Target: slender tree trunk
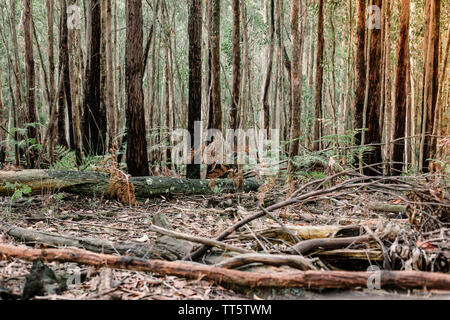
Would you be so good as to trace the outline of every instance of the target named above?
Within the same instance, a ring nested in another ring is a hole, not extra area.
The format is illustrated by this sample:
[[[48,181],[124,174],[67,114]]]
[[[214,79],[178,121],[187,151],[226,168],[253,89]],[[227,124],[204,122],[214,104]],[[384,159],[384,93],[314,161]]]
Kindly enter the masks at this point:
[[[101,98],[100,102],[102,110],[106,110],[107,126],[108,146],[110,146],[112,142],[114,136],[113,131],[113,123],[110,122],[113,121],[113,117],[108,88],[108,76],[107,53],[107,36],[108,38],[107,29],[107,0],[100,0],[101,4],[101,29],[100,62],[101,75],[100,76],[100,84]]]
[[[238,129],[238,110],[240,101],[241,81],[241,42],[240,23],[241,19],[240,14],[240,0],[232,0],[233,22],[233,33],[232,37],[233,47],[233,52],[232,56],[233,64],[233,78],[232,95],[232,99],[230,111],[230,128],[234,130]]]
[[[374,27],[371,31],[370,52],[369,50],[370,57],[368,91],[368,100],[366,117],[367,123],[367,132],[365,136],[365,144],[374,144],[373,151],[365,154],[364,161],[367,164],[377,164],[382,162],[381,149],[381,134],[380,121],[381,103],[382,83],[381,79],[382,63],[382,46],[383,48],[381,29]],[[374,170],[366,169],[365,172],[368,175],[380,174],[381,170],[381,166],[373,166]],[[382,8],[382,0],[373,0],[373,4],[379,8]]]
[[[87,43],[88,49],[84,103],[83,126],[83,144],[86,153],[92,155],[101,155],[105,154],[106,148],[106,110],[102,108],[101,99],[101,89],[100,85],[101,63],[100,59],[101,45],[101,0],[90,0],[88,10],[89,14],[88,35],[88,39]]]
[[[269,41],[267,67],[264,84],[263,91],[263,97],[262,101],[264,113],[264,129],[269,130],[270,111],[269,100],[270,85],[272,80],[274,48],[275,30],[274,4],[274,0],[266,0],[270,2],[269,11],[270,15],[269,34]]]
[[[292,42],[292,54],[291,87],[291,94],[292,98],[291,113],[290,141],[289,152],[289,158],[292,159],[299,154],[299,141],[301,133],[301,108],[302,86],[302,74],[301,63],[303,40],[301,37],[301,21],[302,0],[291,0],[291,11],[290,22]],[[291,161],[289,164],[289,173],[292,174],[295,169]]]
[[[106,0],[106,40],[107,62],[107,91],[108,103],[107,107],[108,115],[108,138],[109,148],[118,148],[117,141],[114,140],[117,136],[117,130],[115,118],[115,112],[116,106],[114,96],[114,72],[112,40],[112,11],[111,0]]]
[[[240,3],[240,10],[242,30],[242,39],[243,55],[242,70],[241,93],[241,109],[238,125],[239,128],[245,129],[247,124],[248,97],[248,90],[249,68],[249,48],[248,39],[246,11],[245,1],[241,0]]]
[[[50,96],[49,101],[51,101],[49,104],[49,116],[52,112],[51,108],[55,93],[55,73],[54,50],[54,33],[53,29],[54,19],[54,0],[46,0],[47,23],[48,31],[47,39],[48,49],[48,54],[49,82],[49,86]]]
[[[26,113],[24,105],[24,100],[22,90],[22,79],[20,65],[19,53],[19,49],[17,37],[16,20],[16,0],[10,0],[10,25],[14,56],[13,72],[15,85],[14,89],[16,105],[15,109],[16,113],[15,120],[16,122],[14,126],[16,128],[22,128],[25,122],[25,117]],[[17,133],[16,141],[25,139],[25,137],[21,134]],[[23,148],[19,148],[19,157],[24,154]]]
[[[74,28],[69,30],[68,31],[68,49],[69,53],[68,58],[68,64],[71,71],[69,74],[70,78],[71,100],[73,103],[73,121],[72,125],[74,144],[77,165],[80,165],[82,161],[81,136],[80,124],[81,112],[81,108],[80,79],[82,78],[80,68],[82,58],[79,54],[79,48],[81,45],[81,31]],[[78,0],[67,0],[67,5],[78,5]]]
[[[67,93],[71,93],[66,89],[70,89],[70,84],[66,84],[66,75],[68,76],[70,71],[68,67],[67,60],[67,38],[68,34],[67,23],[67,13],[65,1],[61,1],[60,4],[60,9],[61,11],[59,29],[60,27],[59,38],[59,71],[63,78],[63,90],[59,93],[58,100],[58,124],[57,128],[58,136],[58,144],[65,147],[69,146],[66,136],[66,110],[69,111],[69,100],[65,99]],[[66,65],[65,72],[61,74],[61,70],[63,70],[63,65]],[[66,101],[67,103],[67,110],[66,107]],[[71,123],[69,120],[69,124]]]
[[[428,41],[426,46],[427,50],[424,69],[424,115],[423,113],[424,120],[423,135],[424,133],[423,152],[423,161],[422,168],[424,172],[428,172],[431,159],[435,157],[436,151],[436,139],[432,137],[435,113],[436,108],[439,84],[438,85],[439,62],[439,46],[440,8],[441,4],[440,0],[428,0],[425,2],[430,3],[429,20],[429,33],[426,40]]]
[[[346,74],[347,72],[346,82],[346,86],[344,96],[342,118],[343,125],[342,129],[342,133],[347,132],[351,128],[350,121],[351,118],[350,113],[351,107],[350,109],[351,103],[351,90],[352,84],[351,71],[353,59],[352,60],[353,48],[353,13],[352,0],[348,0],[348,8],[349,30],[349,35],[347,57],[347,67]]]
[[[366,70],[365,49],[366,27],[366,21],[365,17],[366,11],[366,0],[357,0],[357,20],[356,39],[355,37],[356,44],[355,65],[356,63],[355,86],[355,94],[353,106],[354,121],[353,122],[353,129],[358,130],[355,139],[355,144],[360,145],[362,141],[363,118],[366,86]]]
[[[200,164],[194,162],[194,153],[200,146],[194,143],[196,138],[194,134],[195,126],[195,122],[201,120],[202,84],[202,43],[202,0],[190,0],[188,28],[189,42],[189,87],[188,122],[188,128],[191,139],[190,160],[192,163],[187,165],[187,170],[186,177],[192,179],[200,179],[201,169]]]
[[[7,143],[6,138],[6,132],[5,130],[7,126],[5,123],[5,113],[3,101],[2,90],[2,68],[0,64],[0,166],[5,162],[6,156],[6,147]]]
[[[222,118],[221,95],[220,66],[220,54],[221,50],[220,45],[220,35],[221,13],[221,0],[211,0],[211,32],[210,36],[211,42],[211,85],[213,114],[212,119],[212,128],[219,130],[222,130]]]
[[[313,145],[312,149],[316,151],[320,150],[320,137],[321,125],[320,118],[322,107],[322,97],[323,77],[324,37],[323,16],[324,4],[324,0],[319,0],[318,23],[318,29],[317,33],[318,37],[317,43],[316,66],[315,84],[314,99],[314,113],[313,136]]]
[[[32,5],[31,0],[24,0],[24,12],[23,27],[24,31],[25,53],[26,84],[26,92],[28,109],[27,116],[27,121],[30,125],[28,127],[28,139],[32,139],[35,141],[30,144],[39,144],[39,137],[37,125],[37,116],[35,102],[36,97],[35,90],[36,89],[35,82],[35,69],[33,51],[33,45],[31,29],[31,17],[32,13],[31,11]],[[37,160],[38,155],[35,149],[31,146],[30,151],[30,161],[29,166],[33,168]]]
[[[437,136],[441,135],[443,127],[444,115],[446,114],[445,110],[448,105],[443,103],[443,96],[445,92],[448,87],[448,80],[446,83],[447,76],[448,54],[449,50],[450,38],[450,25],[447,30],[446,39],[446,43],[443,49],[441,59],[443,62],[441,63],[442,67],[440,71],[440,78],[439,82],[440,86],[438,94],[437,103],[437,108],[434,127],[434,131],[433,135]],[[443,148],[439,148],[439,156],[443,156]],[[443,139],[443,137],[439,137],[438,140],[439,141]]]
[[[143,68],[143,27],[142,4],[142,0],[127,0],[126,11],[127,30],[126,45],[126,91],[127,99],[126,110],[127,132],[127,160],[128,172],[134,176],[149,176],[149,168],[147,158],[147,148],[145,122],[144,99],[142,86]]]
[[[405,134],[405,129],[407,105],[407,71],[409,54],[408,56],[409,27],[410,7],[410,0],[401,0],[400,27],[400,33],[398,39],[396,53],[397,62],[395,82],[395,118],[394,139],[395,141],[393,153],[393,161],[394,175],[398,175],[402,173],[403,169],[405,146],[406,141],[404,140]]]

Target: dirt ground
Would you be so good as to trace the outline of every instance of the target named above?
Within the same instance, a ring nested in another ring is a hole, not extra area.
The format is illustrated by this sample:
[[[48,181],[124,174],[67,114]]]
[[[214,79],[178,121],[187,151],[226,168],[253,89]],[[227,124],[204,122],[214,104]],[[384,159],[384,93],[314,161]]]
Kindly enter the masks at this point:
[[[173,228],[183,233],[212,238],[240,219],[258,210],[259,193],[239,194],[224,194],[208,196],[182,196],[160,197],[140,202],[137,207],[129,207],[113,200],[61,193],[50,195],[41,195],[21,198],[13,202],[9,197],[0,198],[0,224],[17,226],[33,230],[74,236],[95,238],[117,242],[130,242],[151,243],[157,237],[156,233],[148,231],[153,215],[163,213]],[[49,267],[56,273],[70,276],[83,275],[82,281],[73,281],[62,294],[35,298],[34,299],[71,300],[121,299],[126,300],[148,299],[155,300],[178,299],[216,300],[225,299],[422,299],[450,299],[450,292],[418,290],[402,292],[360,288],[352,291],[330,290],[303,290],[299,289],[279,290],[233,290],[201,280],[188,280],[172,276],[163,276],[151,273],[105,269],[96,269],[71,263],[48,263]],[[325,200],[309,205],[292,206],[277,212],[278,218],[287,225],[346,225],[359,224],[370,225],[393,223],[408,229],[408,221],[402,214],[373,212],[363,205],[369,201],[382,200],[389,203],[397,200],[376,194],[350,194],[336,199]],[[21,295],[31,263],[16,259],[0,260],[0,291]],[[255,236],[243,241],[237,235],[233,235],[225,242],[242,248],[255,249],[269,253],[276,253],[284,250],[290,244]],[[324,261],[327,266],[336,270],[366,270],[367,262]],[[254,235],[264,227],[275,224],[268,216],[253,222],[241,230]],[[287,190],[281,187],[268,191],[265,197],[265,204],[271,204],[284,199]],[[24,244],[2,233],[0,237],[0,242],[17,245]],[[292,269],[288,267],[265,267],[275,271]],[[370,250],[363,245],[353,245],[355,249]],[[36,244],[36,248],[42,248],[41,244]]]

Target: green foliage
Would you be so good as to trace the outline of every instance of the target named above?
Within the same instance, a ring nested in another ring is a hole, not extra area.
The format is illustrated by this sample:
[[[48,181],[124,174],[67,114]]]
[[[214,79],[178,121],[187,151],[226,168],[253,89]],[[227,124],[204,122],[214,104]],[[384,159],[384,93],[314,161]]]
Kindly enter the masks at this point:
[[[32,191],[32,190],[29,186],[21,184],[17,182],[13,184],[6,182],[5,187],[8,190],[14,191],[12,196],[11,197],[11,202],[15,202],[17,200],[21,199],[25,195],[30,195]]]

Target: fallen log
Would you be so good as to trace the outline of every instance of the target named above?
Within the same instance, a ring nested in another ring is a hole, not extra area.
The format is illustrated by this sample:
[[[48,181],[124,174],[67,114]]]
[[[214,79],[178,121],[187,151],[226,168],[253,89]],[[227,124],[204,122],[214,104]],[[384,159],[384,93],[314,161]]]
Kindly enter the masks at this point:
[[[171,275],[190,279],[203,280],[218,284],[254,288],[321,288],[348,289],[358,287],[366,287],[370,284],[379,282],[381,288],[407,289],[420,288],[443,290],[450,290],[450,275],[445,274],[410,271],[357,272],[337,271],[304,271],[269,274],[232,270],[182,261],[171,262],[158,260],[148,260],[127,256],[118,256],[99,254],[77,249],[36,249],[0,244],[0,259],[16,258],[30,261],[41,260],[48,262],[56,261],[64,263],[69,262],[94,266],[156,273],[162,275]]]
[[[33,194],[49,192],[65,192],[89,195],[102,195],[107,194],[109,183],[109,175],[97,172],[69,171],[47,170],[23,170],[19,171],[0,171],[0,195],[9,196],[13,194],[14,190],[6,186],[7,183],[14,185],[16,183],[30,187]],[[136,198],[144,199],[150,197],[161,195],[176,194],[210,194],[222,192],[236,192],[235,186],[232,179],[202,180],[172,178],[166,177],[152,176],[154,177],[133,177],[128,180],[134,185]],[[258,190],[260,183],[253,179],[246,179],[244,182],[244,191],[246,192]]]
[[[154,259],[162,259],[172,261],[178,260],[185,256],[193,247],[189,242],[182,240],[178,240],[167,237],[158,238],[154,243],[150,244],[133,242],[123,243],[114,243],[109,241],[92,238],[81,238],[65,235],[61,235],[53,233],[43,232],[16,227],[4,229],[4,233],[26,244],[40,244],[53,247],[70,247],[82,249],[98,253],[129,255]]]

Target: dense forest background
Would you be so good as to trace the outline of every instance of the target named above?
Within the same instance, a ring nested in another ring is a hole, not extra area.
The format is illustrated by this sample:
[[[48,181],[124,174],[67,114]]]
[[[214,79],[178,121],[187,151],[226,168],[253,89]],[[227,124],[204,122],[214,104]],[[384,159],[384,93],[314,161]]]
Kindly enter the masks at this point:
[[[185,166],[172,166],[170,132],[177,128],[188,128],[193,135],[194,122],[201,120],[204,128],[280,128],[281,160],[286,160],[291,173],[303,167],[327,166],[331,158],[341,166],[369,164],[365,174],[415,172],[442,169],[449,158],[449,86],[448,59],[450,2],[437,0],[308,1],[304,0],[192,0],[186,1],[146,0],[37,1],[0,0],[0,163],[31,168],[84,169],[110,152],[117,154],[120,162],[126,163],[130,175],[185,174]],[[213,169],[191,164],[187,169],[187,176],[196,178]]]

